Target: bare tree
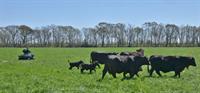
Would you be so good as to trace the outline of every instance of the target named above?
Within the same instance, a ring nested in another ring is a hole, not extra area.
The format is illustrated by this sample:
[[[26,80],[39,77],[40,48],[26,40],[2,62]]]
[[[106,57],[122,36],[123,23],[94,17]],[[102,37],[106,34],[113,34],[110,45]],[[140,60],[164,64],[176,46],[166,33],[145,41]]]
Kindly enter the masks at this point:
[[[165,46],[167,47],[167,46],[171,45],[173,36],[174,36],[175,30],[176,28],[177,30],[176,25],[172,24],[168,24],[164,27],[166,28],[165,32],[166,44]]]
[[[27,45],[31,46],[50,47],[48,46],[59,47],[66,47],[89,46],[95,46],[95,47],[99,46],[103,47],[108,46],[119,46],[117,47],[124,46],[164,46],[168,47],[169,46],[199,46],[200,48],[200,27],[188,25],[182,26],[178,26],[174,24],[163,24],[155,22],[147,22],[140,26],[128,25],[127,27],[125,24],[121,23],[114,24],[103,22],[98,23],[95,27],[83,28],[82,31],[72,26],[51,25],[35,28],[32,29],[31,27],[24,25],[16,26],[18,25],[11,25],[4,27],[0,27],[0,46],[12,47],[19,46],[23,46]]]
[[[4,27],[0,27],[0,41],[2,46],[9,46],[11,42],[11,37],[9,33],[8,33]]]
[[[23,46],[26,45],[28,40],[27,41],[28,38],[28,34],[29,36],[32,32],[32,29],[28,26],[24,25],[20,25],[19,28],[21,36]]]
[[[98,30],[98,34],[101,40],[101,47],[104,47],[105,43],[105,38],[108,30],[107,27],[108,24],[104,22],[99,23],[96,27]]]
[[[163,33],[164,33],[165,28],[163,24],[158,24],[157,27],[157,36],[156,40],[157,44],[155,45],[157,46],[161,46],[164,41],[163,39],[164,35]],[[156,45],[159,44],[161,45]]]
[[[197,41],[196,39],[198,47],[200,47],[200,25],[197,29],[196,35],[197,33],[197,39],[196,37]]]
[[[128,39],[127,43],[128,41],[128,46],[131,47],[135,40],[135,34],[134,27],[130,25],[129,25],[127,29],[127,41]]]
[[[10,26],[5,27],[5,30],[10,34],[11,38],[11,42],[13,47],[17,46],[16,45],[16,41],[17,35],[19,31],[19,27],[14,25],[10,25]]]
[[[134,28],[134,31],[136,35],[136,41],[138,47],[141,40],[140,35],[142,33],[143,29],[139,27],[135,27],[137,28]]]
[[[116,33],[115,31],[116,34],[117,44],[118,48],[119,46],[123,46],[125,43],[125,24],[123,24],[119,23],[115,25],[116,27],[115,26],[116,29]]]

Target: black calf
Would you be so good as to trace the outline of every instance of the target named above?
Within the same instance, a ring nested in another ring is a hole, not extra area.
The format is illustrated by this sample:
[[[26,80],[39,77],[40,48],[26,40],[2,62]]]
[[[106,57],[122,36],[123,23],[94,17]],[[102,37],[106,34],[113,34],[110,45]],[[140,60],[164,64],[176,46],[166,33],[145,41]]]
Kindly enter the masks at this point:
[[[95,63],[88,64],[84,64],[84,63],[80,65],[81,70],[80,70],[82,74],[84,70],[90,70],[90,72],[91,74],[93,69],[96,73],[96,69],[95,71],[96,67],[96,66],[100,65],[99,64],[95,62]]]
[[[83,63],[85,63],[81,60],[77,62],[70,62],[69,65],[70,65],[69,69],[72,69],[73,67],[77,67],[78,70],[79,68],[79,66]],[[68,59],[68,61],[69,61],[69,60]]]

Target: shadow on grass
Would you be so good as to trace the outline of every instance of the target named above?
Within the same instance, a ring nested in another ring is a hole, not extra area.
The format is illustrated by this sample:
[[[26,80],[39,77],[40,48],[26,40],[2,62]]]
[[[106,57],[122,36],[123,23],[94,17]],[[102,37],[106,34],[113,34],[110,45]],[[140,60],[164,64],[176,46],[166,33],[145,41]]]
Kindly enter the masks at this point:
[[[161,76],[149,76],[135,77],[131,78],[127,77],[125,78],[121,78],[121,81],[131,80],[135,80],[140,79],[143,81],[147,79],[152,79],[150,78],[159,79],[157,78],[162,79],[171,79],[169,78],[174,79],[182,79],[184,78],[180,78],[172,76],[168,76],[164,75],[164,76],[159,77]],[[102,81],[102,79],[95,80],[98,82],[100,82],[104,81],[104,79],[109,79],[110,80],[117,79],[119,78],[104,78]]]
[[[144,76],[140,78],[144,80],[150,78],[153,78],[166,79],[170,78],[175,79],[181,79],[181,77],[179,78],[180,77],[169,76],[165,75],[163,76]]]
[[[80,74],[85,75],[90,75],[97,74],[95,72],[89,73],[91,72],[83,72],[81,73],[80,71]]]

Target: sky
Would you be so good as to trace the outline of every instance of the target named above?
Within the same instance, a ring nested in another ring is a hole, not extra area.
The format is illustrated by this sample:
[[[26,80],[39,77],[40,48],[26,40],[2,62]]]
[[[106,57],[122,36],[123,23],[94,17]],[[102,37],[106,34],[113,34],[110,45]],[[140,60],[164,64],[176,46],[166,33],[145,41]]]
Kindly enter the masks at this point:
[[[73,26],[77,28],[88,27],[93,27],[100,22],[117,23],[122,23],[135,25],[140,26],[146,22],[152,22],[154,21],[160,23],[168,24],[168,23],[172,24],[183,25],[189,24],[190,25],[200,26],[200,0],[0,0],[0,26],[15,25],[20,25],[24,24],[33,27],[37,27],[44,26],[52,24],[61,25],[69,25]]]

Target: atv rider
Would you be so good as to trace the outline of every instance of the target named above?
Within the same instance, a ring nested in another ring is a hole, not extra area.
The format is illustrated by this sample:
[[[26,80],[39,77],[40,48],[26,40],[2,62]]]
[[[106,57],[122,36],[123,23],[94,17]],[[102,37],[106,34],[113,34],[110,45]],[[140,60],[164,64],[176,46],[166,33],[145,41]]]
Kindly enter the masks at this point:
[[[24,48],[26,49],[23,49],[24,56],[31,56],[31,52],[28,48]]]

